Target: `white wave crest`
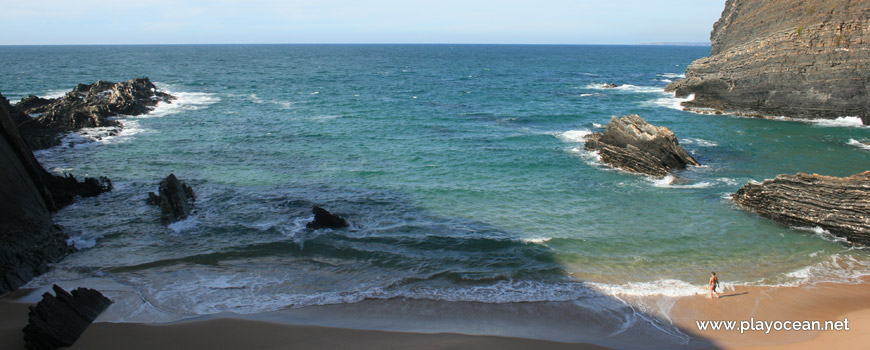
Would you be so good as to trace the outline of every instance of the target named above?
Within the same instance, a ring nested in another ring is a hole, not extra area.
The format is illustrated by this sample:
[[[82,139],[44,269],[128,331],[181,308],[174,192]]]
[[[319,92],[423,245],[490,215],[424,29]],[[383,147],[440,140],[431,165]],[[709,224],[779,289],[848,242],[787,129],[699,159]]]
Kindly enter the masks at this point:
[[[647,177],[652,183],[654,187],[664,188],[687,189],[707,188],[713,186],[713,183],[705,181],[691,184],[684,183],[672,175],[668,175],[660,179],[652,177]]]
[[[659,87],[649,86],[638,86],[630,84],[625,84],[610,88],[604,83],[592,83],[585,86],[585,88],[589,89],[600,90],[606,90],[623,92],[640,93],[659,93],[663,91],[663,89]]]
[[[556,134],[556,137],[566,142],[579,143],[583,143],[585,136],[592,134],[593,132],[589,130],[585,130],[581,129],[582,130],[571,130]]]
[[[685,74],[679,73],[664,73],[658,75],[665,78],[673,79],[680,78],[684,78],[686,77]]]
[[[696,145],[702,147],[714,147],[718,146],[718,143],[714,141],[711,141],[698,138],[688,138],[681,140],[682,143],[688,145]]]
[[[137,118],[144,118],[161,117],[187,111],[193,111],[203,109],[210,105],[220,101],[220,98],[214,94],[197,92],[167,92],[178,98],[170,103],[160,102],[151,112],[138,116],[134,116]]]
[[[852,146],[867,150],[870,150],[870,142],[865,141],[861,141],[854,139],[850,139],[847,144],[851,146]]]
[[[815,124],[820,126],[833,127],[869,127],[864,125],[859,117],[840,117],[833,119],[817,119],[809,120],[810,123]]]
[[[93,248],[96,244],[96,238],[86,238],[78,236],[73,236],[67,240],[67,245],[75,248],[78,250],[83,250]]]
[[[586,284],[591,286],[596,290],[604,294],[614,296],[634,296],[647,297],[654,296],[683,297],[704,294],[707,290],[705,285],[695,285],[681,280],[671,279],[661,279],[656,281],[646,282],[632,282],[618,285],[592,282]],[[729,285],[723,285],[723,290],[734,289]]]
[[[186,231],[194,229],[199,223],[199,219],[195,216],[191,216],[187,218],[168,225],[168,228],[176,234],[180,234]]]
[[[646,102],[647,105],[657,107],[663,107],[683,111],[684,109],[681,103],[694,100],[695,96],[691,94],[685,98],[680,98],[675,95],[676,94],[666,93],[661,90],[658,91],[663,93],[664,97],[659,98]]]

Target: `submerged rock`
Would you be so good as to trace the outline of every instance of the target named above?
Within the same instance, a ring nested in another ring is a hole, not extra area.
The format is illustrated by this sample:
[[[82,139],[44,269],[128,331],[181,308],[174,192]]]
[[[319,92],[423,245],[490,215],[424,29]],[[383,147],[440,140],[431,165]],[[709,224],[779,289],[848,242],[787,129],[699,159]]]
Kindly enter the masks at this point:
[[[791,226],[802,227],[820,227],[853,243],[870,247],[870,171],[842,178],[812,174],[799,173],[795,175],[784,174],[760,183],[750,183],[745,185],[732,195],[732,199],[741,207],[754,212],[762,216]]]
[[[870,97],[866,86],[870,78],[870,33],[866,25],[870,16],[870,1],[815,0],[811,1],[727,0],[720,19],[714,25],[711,34],[711,55],[692,62],[686,70],[686,77],[670,83],[665,90],[675,92],[677,97],[686,97],[694,93],[694,100],[682,103],[684,107],[701,111],[711,109],[752,116],[782,116],[802,118],[834,118],[846,116],[859,116],[865,125],[870,124]]]
[[[306,224],[306,227],[310,229],[333,228],[342,228],[350,226],[347,220],[320,207],[316,206],[313,208],[314,220]]]
[[[648,123],[637,114],[621,117],[613,116],[604,133],[593,133],[585,137],[585,149],[598,152],[603,163],[628,171],[646,174],[661,178],[668,175],[670,171],[684,169],[689,165],[701,165],[680,146],[674,134],[666,127],[657,127]]]
[[[161,220],[163,224],[170,224],[187,218],[192,210],[196,197],[192,189],[186,183],[179,181],[174,174],[171,174],[160,182],[159,187],[159,196],[153,192],[149,192],[147,202],[153,205],[159,205],[162,211]]]
[[[80,288],[73,290],[71,294],[55,284],[53,288],[56,296],[45,293],[42,300],[34,307],[30,307],[28,326],[23,329],[26,348],[30,350],[52,350],[61,347],[69,347],[76,341],[87,328],[112,302],[98,291],[92,289]]]
[[[60,138],[63,133],[77,130],[87,127],[122,127],[121,123],[109,117],[121,115],[137,115],[147,113],[159,102],[170,103],[176,97],[157,90],[156,86],[147,78],[137,78],[121,83],[98,81],[92,85],[80,84],[70,92],[60,98],[46,99],[31,95],[23,99],[15,105],[15,109],[26,114],[37,116],[30,122],[20,123],[21,133],[33,149],[42,149],[60,144]]]

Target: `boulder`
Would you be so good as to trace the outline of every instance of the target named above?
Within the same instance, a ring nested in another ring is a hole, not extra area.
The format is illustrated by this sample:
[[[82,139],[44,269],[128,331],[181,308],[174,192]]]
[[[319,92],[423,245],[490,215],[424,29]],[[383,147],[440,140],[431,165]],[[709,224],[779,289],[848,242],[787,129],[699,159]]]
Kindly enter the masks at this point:
[[[701,165],[680,146],[676,137],[667,127],[657,127],[648,123],[638,115],[630,115],[620,118],[613,116],[605,131],[585,136],[585,150],[598,152],[602,163],[628,171],[645,174],[661,178],[668,175],[671,171],[685,169],[689,165]]]
[[[306,224],[306,227],[310,229],[335,228],[342,228],[350,226],[347,220],[324,209],[318,206],[313,207],[314,220]]]
[[[42,299],[35,307],[31,306],[28,319],[28,325],[23,329],[26,348],[30,350],[52,350],[61,347],[69,347],[77,340],[86,329],[112,302],[98,291],[92,289],[80,288],[73,290],[71,294],[55,284],[53,288],[56,295],[45,293]]]
[[[92,85],[80,84],[61,98],[46,99],[31,95],[23,99],[14,106],[24,114],[37,115],[31,123],[21,123],[21,132],[33,149],[40,149],[58,145],[63,133],[74,131],[87,127],[109,127],[122,128],[121,123],[109,117],[121,115],[137,115],[147,113],[160,102],[170,103],[176,97],[157,90],[156,86],[147,78],[138,78],[120,83],[98,81]]]
[[[870,1],[817,0],[813,1],[785,0],[778,1],[760,0],[727,0],[720,19],[714,24],[711,34],[711,55],[691,62],[686,71],[686,77],[670,83],[665,90],[674,92],[678,98],[694,94],[694,100],[682,103],[684,107],[701,112],[726,112],[758,117],[829,118],[860,116],[865,125],[870,123],[870,97],[866,86],[870,76],[870,31],[866,25],[870,19]]]
[[[192,189],[186,183],[179,181],[174,174],[171,174],[160,182],[159,187],[159,196],[153,192],[148,193],[147,203],[160,206],[162,211],[161,220],[163,224],[170,224],[187,218],[192,210],[196,197]]]
[[[748,183],[731,196],[737,205],[765,217],[791,226],[802,227],[820,227],[835,235],[846,238],[849,242],[870,247],[870,171],[846,177],[837,177],[800,173],[793,175],[784,174],[760,183]]]

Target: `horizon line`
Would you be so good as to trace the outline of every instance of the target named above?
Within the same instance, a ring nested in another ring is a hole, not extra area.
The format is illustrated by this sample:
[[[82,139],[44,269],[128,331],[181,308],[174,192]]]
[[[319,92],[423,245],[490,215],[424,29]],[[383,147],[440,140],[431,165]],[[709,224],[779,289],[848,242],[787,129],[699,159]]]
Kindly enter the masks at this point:
[[[460,43],[438,42],[430,43],[376,42],[358,43],[346,42],[348,43],[336,42],[308,43],[301,42],[297,43],[89,43],[67,44],[0,44],[0,46],[181,46],[188,45],[192,46],[243,45],[469,45],[518,46],[669,46],[700,47],[711,46],[710,42],[654,42],[623,44],[604,44],[600,43],[596,44],[584,43]]]

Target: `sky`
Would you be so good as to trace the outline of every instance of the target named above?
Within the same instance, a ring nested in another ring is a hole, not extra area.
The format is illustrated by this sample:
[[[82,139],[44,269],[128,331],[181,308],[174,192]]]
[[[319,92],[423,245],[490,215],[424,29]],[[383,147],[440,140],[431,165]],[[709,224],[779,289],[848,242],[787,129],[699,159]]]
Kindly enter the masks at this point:
[[[504,44],[633,44],[657,42],[709,42],[709,33],[724,7],[725,0],[531,0],[447,0],[425,1],[399,0],[210,0],[205,1],[171,0],[0,0],[0,45],[117,44],[215,44],[238,43],[481,43]]]

